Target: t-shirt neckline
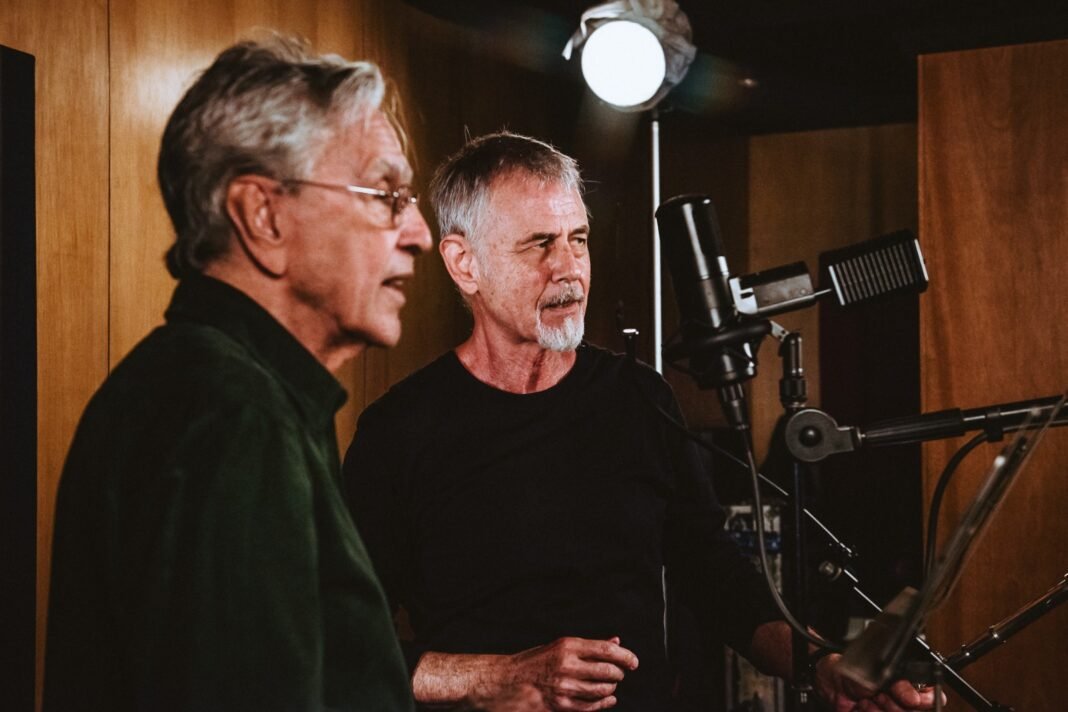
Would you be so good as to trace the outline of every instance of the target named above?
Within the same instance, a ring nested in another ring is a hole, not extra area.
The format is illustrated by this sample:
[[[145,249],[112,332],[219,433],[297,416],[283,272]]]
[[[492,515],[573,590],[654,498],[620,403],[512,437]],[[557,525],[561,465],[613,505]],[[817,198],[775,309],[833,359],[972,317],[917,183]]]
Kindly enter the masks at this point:
[[[529,393],[516,393],[504,390],[483,381],[468,370],[459,357],[455,349],[448,351],[448,358],[462,376],[473,384],[483,393],[492,398],[522,400],[529,402],[556,397],[559,394],[568,392],[573,389],[573,385],[586,369],[587,365],[589,350],[586,343],[582,341],[576,350],[576,359],[569,371],[555,384],[543,390]]]

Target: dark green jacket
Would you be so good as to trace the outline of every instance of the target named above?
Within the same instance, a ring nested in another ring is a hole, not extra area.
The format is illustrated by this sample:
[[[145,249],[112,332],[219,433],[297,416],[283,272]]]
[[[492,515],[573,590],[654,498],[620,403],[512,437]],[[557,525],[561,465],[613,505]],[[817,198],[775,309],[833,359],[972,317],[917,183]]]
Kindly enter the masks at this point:
[[[263,309],[242,293],[218,281],[199,276],[178,284],[164,325],[148,336],[114,371],[89,404],[79,426],[62,475],[57,502],[45,671],[45,709],[66,712],[74,710],[411,710],[410,685],[380,585],[339,492],[339,465],[333,417],[346,394],[329,372]]]

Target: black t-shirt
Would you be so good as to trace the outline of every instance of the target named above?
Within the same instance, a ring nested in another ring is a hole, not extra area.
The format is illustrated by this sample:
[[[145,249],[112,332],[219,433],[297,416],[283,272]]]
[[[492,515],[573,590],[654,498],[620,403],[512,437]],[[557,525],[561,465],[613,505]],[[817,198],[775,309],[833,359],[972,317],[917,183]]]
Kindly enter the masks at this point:
[[[619,636],[623,646],[635,652],[641,663],[617,688],[618,710],[665,710],[669,705],[670,677],[664,647],[663,567],[667,566],[669,586],[691,609],[706,631],[744,650],[757,624],[775,618],[758,574],[723,532],[724,516],[692,446],[665,422],[652,403],[679,416],[668,384],[648,367],[590,345],[581,346],[573,369],[556,386],[534,394],[510,394],[476,380],[451,351],[399,384],[364,412],[344,464],[348,502],[391,603],[407,608],[415,638],[405,649],[412,668],[425,650],[453,653],[512,653],[568,636],[602,639]]]

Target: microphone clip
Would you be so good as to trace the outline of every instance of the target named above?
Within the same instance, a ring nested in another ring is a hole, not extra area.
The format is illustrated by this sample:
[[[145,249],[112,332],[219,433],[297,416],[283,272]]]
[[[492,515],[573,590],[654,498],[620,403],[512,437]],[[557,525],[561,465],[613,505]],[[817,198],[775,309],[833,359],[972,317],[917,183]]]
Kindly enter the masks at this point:
[[[756,355],[763,340],[771,331],[771,322],[766,319],[738,320],[726,329],[715,331],[690,324],[683,324],[680,332],[688,337],[683,339],[677,333],[663,349],[665,361],[674,368],[690,375],[701,389],[720,388],[734,384],[740,384],[753,378],[756,374],[757,359]]]

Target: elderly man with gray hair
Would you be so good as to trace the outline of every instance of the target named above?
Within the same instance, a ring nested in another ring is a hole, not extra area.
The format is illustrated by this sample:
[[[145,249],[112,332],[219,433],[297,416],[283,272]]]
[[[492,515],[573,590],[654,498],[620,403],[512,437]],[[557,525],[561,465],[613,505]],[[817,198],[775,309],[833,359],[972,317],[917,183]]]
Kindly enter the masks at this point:
[[[505,132],[473,139],[438,170],[431,191],[442,234],[439,247],[445,266],[474,317],[470,338],[393,388],[364,412],[344,465],[349,502],[391,603],[408,609],[414,640],[403,643],[418,703],[495,707],[516,688],[535,690],[534,709],[664,711],[677,708],[666,645],[664,572],[670,599],[690,609],[704,635],[727,641],[770,674],[790,675],[790,631],[771,602],[762,579],[723,531],[724,516],[692,444],[666,423],[660,411],[680,414],[667,382],[646,366],[582,341],[584,316],[590,287],[589,223],[576,162],[542,141]],[[835,655],[816,662],[817,691],[836,711],[930,709],[934,696],[898,681],[890,694],[858,689],[835,672]]]
[[[330,372],[371,345],[392,346],[399,338],[405,284],[413,276],[414,258],[432,244],[428,229],[415,204],[410,166],[384,101],[384,81],[374,64],[311,54],[302,43],[277,37],[264,43],[244,42],[223,51],[186,93],[165,126],[157,176],[177,236],[165,262],[178,281],[164,324],[147,336],[115,369],[87,406],[68,455],[58,493],[47,638],[44,705],[45,710],[404,710],[412,707],[409,684],[382,591],[340,493],[334,415],[346,394]]]

